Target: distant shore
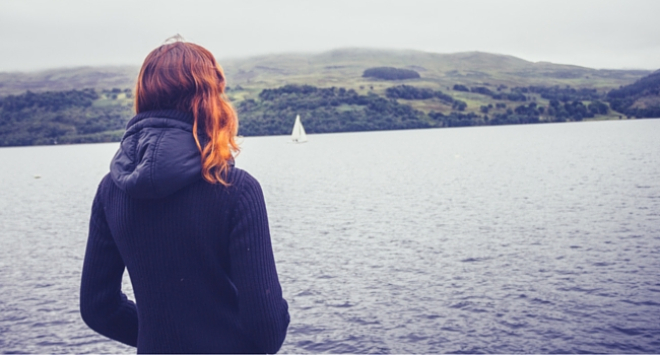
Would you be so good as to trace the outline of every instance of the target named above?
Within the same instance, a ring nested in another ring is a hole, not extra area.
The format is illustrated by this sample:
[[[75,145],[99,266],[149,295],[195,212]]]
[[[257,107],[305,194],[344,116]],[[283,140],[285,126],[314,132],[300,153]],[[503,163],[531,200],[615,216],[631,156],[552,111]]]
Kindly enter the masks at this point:
[[[445,55],[411,51],[402,56],[401,51],[339,50],[317,55],[261,57],[227,62],[225,66],[229,82],[227,94],[239,114],[240,125],[239,134],[245,136],[285,135],[290,133],[295,117],[299,114],[308,134],[321,133],[539,123],[660,117],[660,71],[602,70],[542,63],[531,63],[515,57],[476,52]],[[0,74],[0,146],[16,146],[108,142],[121,140],[127,121],[133,116],[133,84],[136,69],[131,67],[106,68],[58,69],[39,73]]]

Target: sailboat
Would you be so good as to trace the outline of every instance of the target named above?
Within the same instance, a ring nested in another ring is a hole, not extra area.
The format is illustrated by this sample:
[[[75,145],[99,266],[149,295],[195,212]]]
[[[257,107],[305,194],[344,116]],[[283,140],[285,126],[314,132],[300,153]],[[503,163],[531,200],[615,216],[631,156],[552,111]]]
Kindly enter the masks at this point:
[[[307,139],[305,131],[300,119],[299,115],[297,115],[296,118],[291,135],[291,141],[295,143],[302,143],[307,142]]]

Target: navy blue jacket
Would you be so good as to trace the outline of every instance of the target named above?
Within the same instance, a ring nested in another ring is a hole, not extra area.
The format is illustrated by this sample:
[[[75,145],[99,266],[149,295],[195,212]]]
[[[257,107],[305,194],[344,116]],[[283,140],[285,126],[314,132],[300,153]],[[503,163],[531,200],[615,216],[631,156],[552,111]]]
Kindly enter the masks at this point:
[[[289,321],[288,306],[282,295],[274,261],[263,194],[257,181],[247,173],[237,168],[232,168],[226,178],[231,185],[211,184],[201,179],[200,155],[192,137],[192,116],[178,111],[155,111],[139,114],[130,121],[119,150],[111,163],[111,171],[101,182],[93,203],[89,234],[82,275],[80,303],[82,317],[91,328],[108,337],[133,346],[141,353],[275,353],[281,348]],[[133,285],[137,306],[121,292],[121,281],[124,268],[128,270]]]

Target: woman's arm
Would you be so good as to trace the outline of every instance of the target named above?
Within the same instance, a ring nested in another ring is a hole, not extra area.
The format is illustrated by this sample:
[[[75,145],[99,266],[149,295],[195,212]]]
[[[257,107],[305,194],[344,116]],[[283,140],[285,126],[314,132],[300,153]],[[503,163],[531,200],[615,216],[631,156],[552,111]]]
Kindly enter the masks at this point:
[[[275,265],[271,243],[266,208],[261,188],[258,182],[246,172],[244,177],[239,185],[238,199],[236,209],[234,213],[234,226],[230,238],[231,277],[238,291],[239,315],[243,330],[247,332],[255,346],[261,351],[267,353],[274,353],[279,350],[284,340],[289,322],[288,306],[283,297]]]
[[[80,298],[80,305],[81,315],[86,324],[98,333],[131,346],[137,346],[138,326],[138,321],[136,305],[121,292],[121,282],[125,267],[124,263],[114,242],[107,224],[103,207],[100,201],[100,187],[93,204],[89,233],[82,274]]]

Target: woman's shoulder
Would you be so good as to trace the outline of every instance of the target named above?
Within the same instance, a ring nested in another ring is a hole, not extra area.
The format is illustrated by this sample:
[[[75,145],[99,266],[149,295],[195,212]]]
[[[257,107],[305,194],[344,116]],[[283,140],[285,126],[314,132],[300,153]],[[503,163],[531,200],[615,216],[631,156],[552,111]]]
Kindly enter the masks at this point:
[[[212,195],[216,195],[209,190],[218,191],[224,191],[229,194],[238,197],[253,193],[262,194],[261,186],[258,180],[245,170],[235,167],[231,167],[225,175],[225,181],[229,184],[225,185],[218,183],[212,184],[207,182],[200,177],[198,184],[192,184],[197,186],[205,190]],[[97,198],[102,200],[118,188],[109,172],[101,180],[97,189]]]
[[[242,169],[236,167],[232,167],[227,174],[227,181],[231,187],[234,187],[240,190],[257,188],[260,190],[261,188],[258,180],[246,171]]]

